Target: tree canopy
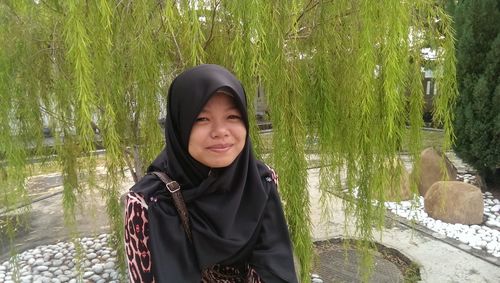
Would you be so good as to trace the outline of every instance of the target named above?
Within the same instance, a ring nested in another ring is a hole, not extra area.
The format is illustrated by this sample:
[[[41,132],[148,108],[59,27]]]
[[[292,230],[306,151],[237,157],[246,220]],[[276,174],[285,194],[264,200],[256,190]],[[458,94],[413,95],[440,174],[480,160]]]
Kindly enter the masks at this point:
[[[500,1],[494,0],[485,0],[483,1],[460,1],[456,7],[455,15],[457,34],[457,76],[459,95],[456,107],[455,134],[457,138],[455,149],[458,155],[477,169],[489,181],[494,181],[493,177],[496,169],[500,167],[500,48]]]
[[[172,1],[150,0],[139,1],[125,0],[64,1],[60,0],[3,0],[0,5],[0,154],[3,160],[1,164],[0,205],[7,208],[26,200],[27,193],[24,180],[29,173],[26,164],[31,156],[56,155],[64,177],[63,207],[67,224],[76,231],[75,205],[80,202],[83,187],[94,189],[106,199],[115,245],[122,255],[122,221],[119,203],[120,183],[124,170],[133,168],[139,179],[143,170],[165,144],[158,120],[164,113],[167,89],[173,77],[187,67],[202,63],[218,63],[235,72],[245,86],[250,102],[261,88],[266,95],[273,128],[273,149],[269,161],[279,173],[281,192],[296,254],[301,264],[301,278],[305,281],[312,264],[312,244],[307,183],[307,148],[313,140],[322,163],[321,178],[324,206],[332,193],[346,188],[359,196],[346,202],[346,210],[353,214],[358,228],[356,235],[369,242],[373,237],[372,226],[382,227],[384,207],[382,201],[373,205],[373,199],[383,200],[384,191],[402,165],[392,162],[405,139],[409,140],[411,154],[416,162],[419,156],[423,98],[421,83],[421,48],[430,47],[439,54],[433,63],[438,71],[439,94],[435,101],[435,120],[442,124],[447,136],[445,148],[452,142],[452,110],[456,94],[453,32],[449,17],[435,1],[303,0],[282,1],[252,0],[182,0]],[[101,189],[94,188],[96,160],[91,153],[100,146],[105,149],[106,186]],[[44,147],[43,126],[49,126],[56,141],[54,147]],[[253,118],[251,134],[254,140],[259,141]],[[82,174],[89,176],[87,186],[80,182]]]

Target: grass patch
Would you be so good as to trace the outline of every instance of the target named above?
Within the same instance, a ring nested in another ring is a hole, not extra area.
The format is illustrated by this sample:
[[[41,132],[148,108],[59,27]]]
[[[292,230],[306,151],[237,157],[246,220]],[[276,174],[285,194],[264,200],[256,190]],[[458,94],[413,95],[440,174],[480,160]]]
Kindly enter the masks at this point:
[[[437,149],[441,150],[442,148],[444,137],[444,132],[440,131],[422,130],[422,150],[428,147],[433,147]],[[261,133],[260,137],[262,144],[263,153],[268,153],[272,151],[272,141],[273,133],[271,132]],[[306,153],[318,153],[317,141],[313,138],[308,138],[308,142],[306,145]],[[406,138],[402,145],[401,152],[408,152],[408,139]],[[409,130],[406,130],[405,136],[409,136],[408,135]]]
[[[441,150],[443,145],[444,137],[444,133],[443,131],[423,130],[422,131],[422,146],[421,150],[422,150],[429,147],[433,147],[439,150]],[[402,151],[407,152],[408,150],[408,139],[405,139],[405,140],[402,147]],[[406,134],[407,136],[408,134],[408,129]]]
[[[61,167],[59,163],[56,161],[52,160],[50,161],[46,161],[29,164],[28,163],[27,168],[29,171],[31,176],[33,176],[47,174],[61,171]]]
[[[420,270],[420,269],[419,265],[413,262],[412,262],[409,266],[408,265],[404,271],[404,282],[407,283],[413,283],[421,281]]]

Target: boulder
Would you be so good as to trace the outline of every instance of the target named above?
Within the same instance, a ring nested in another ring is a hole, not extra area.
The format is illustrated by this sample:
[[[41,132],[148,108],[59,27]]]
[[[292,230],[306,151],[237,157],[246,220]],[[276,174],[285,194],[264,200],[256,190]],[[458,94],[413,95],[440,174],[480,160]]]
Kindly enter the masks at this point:
[[[454,166],[445,155],[433,148],[427,148],[422,151],[421,155],[420,166],[420,170],[418,179],[418,189],[421,196],[425,196],[427,191],[435,182],[442,181],[455,181],[457,177],[457,170]],[[447,174],[447,178],[444,174],[445,171]],[[443,168],[443,160],[445,165]]]
[[[400,202],[398,201],[413,199],[413,194],[410,187],[410,178],[409,174],[406,170],[403,161],[399,157],[395,157],[386,160],[384,165],[391,169],[387,186],[384,186],[384,197],[383,201]],[[382,200],[378,195],[374,195],[374,198],[380,201]]]
[[[483,222],[483,215],[484,205],[481,190],[473,185],[458,181],[438,181],[431,186],[424,197],[424,208],[430,217],[449,223],[457,223],[470,225],[473,224],[479,224]]]
[[[400,177],[399,183],[396,177],[393,181],[389,186],[386,191],[385,196],[385,201],[396,201],[409,200],[413,198],[413,194],[410,187],[410,177],[407,171],[403,167]]]

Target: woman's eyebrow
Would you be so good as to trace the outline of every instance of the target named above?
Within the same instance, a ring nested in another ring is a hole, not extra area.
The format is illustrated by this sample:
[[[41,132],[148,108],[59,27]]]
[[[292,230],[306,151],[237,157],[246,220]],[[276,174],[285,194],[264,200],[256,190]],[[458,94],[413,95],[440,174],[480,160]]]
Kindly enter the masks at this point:
[[[223,111],[228,111],[235,110],[240,111],[238,107],[235,105],[231,106],[230,106],[224,109]],[[210,107],[208,110],[205,106],[200,112],[200,114],[202,113],[206,113],[210,112]]]
[[[239,108],[235,105],[232,106],[228,107],[227,106],[226,110],[238,110],[239,112]]]

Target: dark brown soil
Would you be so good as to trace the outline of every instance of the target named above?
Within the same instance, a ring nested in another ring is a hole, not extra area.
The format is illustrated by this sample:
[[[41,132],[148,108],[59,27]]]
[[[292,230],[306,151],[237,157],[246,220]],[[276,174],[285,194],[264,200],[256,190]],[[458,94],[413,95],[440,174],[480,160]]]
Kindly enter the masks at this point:
[[[495,199],[499,199],[500,201],[500,184],[488,184],[488,185],[484,191],[488,191],[492,194]]]
[[[314,269],[315,273],[319,274],[324,282],[362,282],[361,276],[363,272],[358,269],[360,265],[360,254],[356,247],[357,242],[352,240],[337,239],[315,242],[315,253],[317,257],[317,263]],[[413,262],[397,250],[375,243],[372,253],[374,261],[374,268],[370,277],[370,282],[416,282],[420,280],[420,273],[418,265]]]
[[[483,193],[486,192],[490,192],[493,196],[495,199],[499,199],[500,201],[500,183],[486,183],[482,177],[481,178],[479,174],[476,174],[476,182],[474,183],[473,184],[479,187]]]

